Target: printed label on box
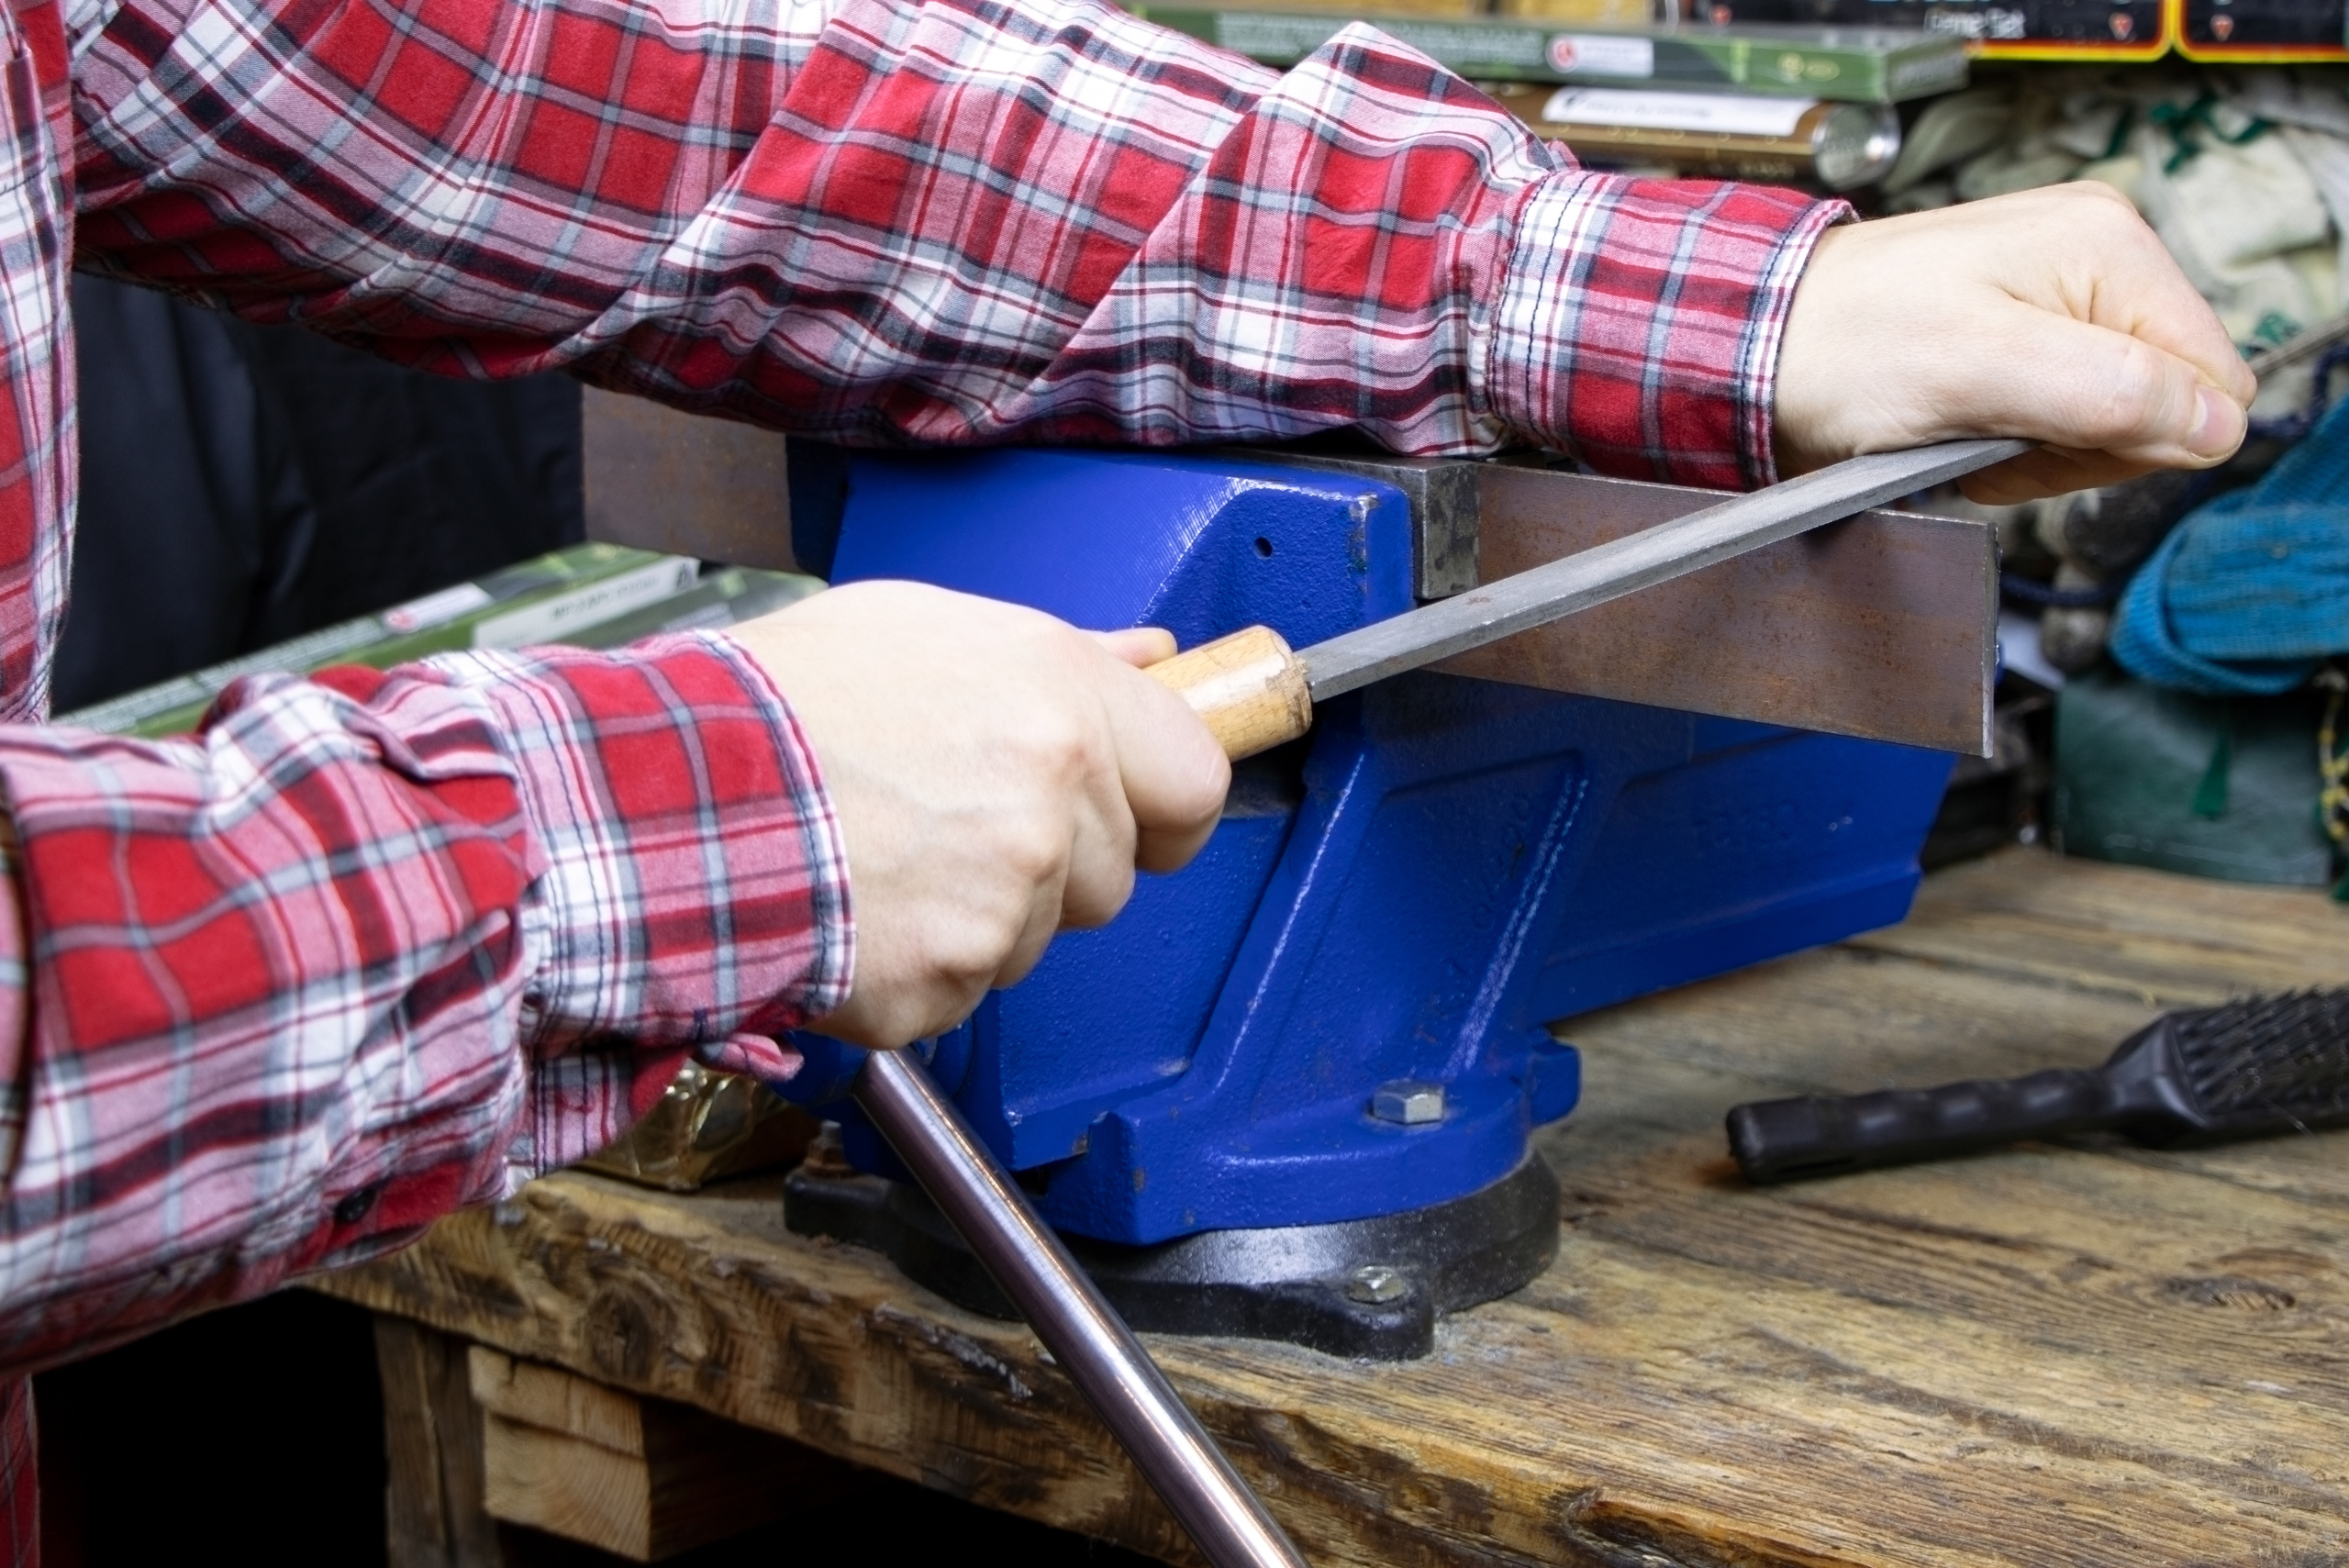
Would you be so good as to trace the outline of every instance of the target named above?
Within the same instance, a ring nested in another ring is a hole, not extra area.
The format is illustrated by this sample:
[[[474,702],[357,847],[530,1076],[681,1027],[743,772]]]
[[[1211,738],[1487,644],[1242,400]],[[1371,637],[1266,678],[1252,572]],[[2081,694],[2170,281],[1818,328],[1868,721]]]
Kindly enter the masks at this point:
[[[1651,39],[1616,35],[1557,34],[1548,39],[1547,56],[1550,66],[1561,73],[1645,78],[1654,74],[1654,43]]]
[[[478,649],[516,647],[557,641],[573,633],[666,596],[690,585],[698,574],[699,563],[690,557],[669,557],[479,622],[473,630],[473,646]]]
[[[492,595],[477,583],[466,582],[407,602],[383,612],[382,620],[387,631],[406,635],[444,624],[492,603]]]
[[[1767,138],[1791,137],[1802,117],[1819,100],[1642,90],[1567,87],[1552,94],[1543,105],[1542,119],[1554,123],[1648,129],[1664,129]]]
[[[1698,0],[1700,13],[1717,24],[1756,22],[1867,25],[1912,28],[1963,39],[1983,58],[2148,60],[2167,53],[2176,37],[2176,7],[2187,0]],[[2302,0],[2229,0],[2233,5],[2298,6]],[[2319,4],[2339,5],[2342,0],[2318,0]]]

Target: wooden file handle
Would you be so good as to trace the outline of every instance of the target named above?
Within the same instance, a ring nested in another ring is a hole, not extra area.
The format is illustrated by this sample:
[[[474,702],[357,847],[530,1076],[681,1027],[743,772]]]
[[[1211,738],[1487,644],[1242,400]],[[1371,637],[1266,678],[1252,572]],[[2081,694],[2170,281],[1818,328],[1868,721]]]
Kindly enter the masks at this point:
[[[1258,625],[1205,643],[1147,668],[1146,672],[1183,697],[1200,716],[1233,761],[1247,757],[1305,735],[1311,726],[1312,706],[1306,668],[1277,632]]]

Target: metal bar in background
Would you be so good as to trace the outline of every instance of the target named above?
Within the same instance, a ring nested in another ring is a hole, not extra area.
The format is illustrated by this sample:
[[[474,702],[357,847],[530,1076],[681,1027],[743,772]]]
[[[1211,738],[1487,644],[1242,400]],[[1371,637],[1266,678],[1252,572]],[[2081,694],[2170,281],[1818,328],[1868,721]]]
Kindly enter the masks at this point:
[[[582,396],[584,483],[586,534],[592,539],[738,565],[777,570],[794,570],[785,438],[782,433],[718,417],[688,414],[646,399],[588,387]]]
[[[1976,755],[1987,754],[1997,661],[1997,545],[1993,527],[1980,520],[1872,510],[1443,661],[1437,670],[1536,687]],[[1487,584],[1720,504],[1714,492],[1490,462],[1483,465],[1477,532],[1481,579]]]

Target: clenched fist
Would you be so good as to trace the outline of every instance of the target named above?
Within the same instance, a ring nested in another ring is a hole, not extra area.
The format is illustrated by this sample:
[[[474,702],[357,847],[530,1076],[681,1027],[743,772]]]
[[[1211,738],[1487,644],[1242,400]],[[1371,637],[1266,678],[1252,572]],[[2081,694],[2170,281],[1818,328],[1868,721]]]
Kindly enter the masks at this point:
[[[850,1000],[818,1027],[865,1047],[892,1048],[946,1030],[966,1016],[989,989],[1013,984],[1035,964],[1056,930],[1106,924],[1130,897],[1137,870],[1174,871],[1195,855],[1217,821],[1230,775],[1223,752],[1186,703],[1138,669],[1175,651],[1163,630],[1088,634],[1038,612],[914,584],[868,583],[836,588],[729,632],[786,694],[815,751],[844,836],[858,933]]]
[[[1995,505],[2112,483],[2158,467],[2203,468],[2225,460],[2242,441],[2254,383],[2216,317],[2123,196],[2102,183],[2083,182],[1829,230],[1799,282],[1782,342],[1775,405],[1775,446],[1783,473],[1797,473],[1853,455],[1970,436],[2014,436],[2045,443],[2041,449],[1965,480],[1969,497]]]

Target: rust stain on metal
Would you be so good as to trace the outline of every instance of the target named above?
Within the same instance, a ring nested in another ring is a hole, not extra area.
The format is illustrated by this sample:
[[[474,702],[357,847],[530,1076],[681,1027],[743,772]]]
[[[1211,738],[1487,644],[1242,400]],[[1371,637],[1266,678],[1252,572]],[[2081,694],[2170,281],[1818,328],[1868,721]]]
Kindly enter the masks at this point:
[[[755,567],[792,569],[785,440],[782,434],[724,419],[691,415],[639,398],[587,388],[582,396],[586,535],[594,539]]]
[[[1976,754],[1987,754],[1996,652],[1996,550],[1987,523],[1876,510],[1442,662],[1439,670],[1549,689]],[[1490,464],[1481,473],[1480,577],[1488,582],[1694,511],[1719,499],[1712,492]]]

